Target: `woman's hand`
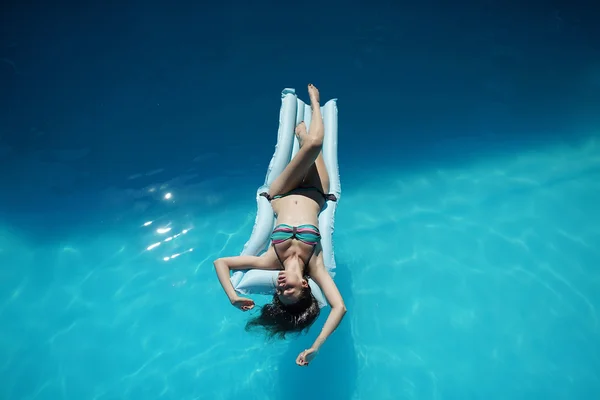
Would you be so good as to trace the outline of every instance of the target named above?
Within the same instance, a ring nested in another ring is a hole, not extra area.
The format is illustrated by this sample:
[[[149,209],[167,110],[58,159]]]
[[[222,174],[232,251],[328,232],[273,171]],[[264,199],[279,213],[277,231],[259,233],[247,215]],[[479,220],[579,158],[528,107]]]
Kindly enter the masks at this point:
[[[255,305],[254,301],[250,299],[237,296],[232,299],[231,300],[231,304],[237,308],[243,311],[247,311],[252,309]]]
[[[316,357],[318,350],[314,348],[310,348],[305,350],[299,354],[296,360],[297,365],[302,366],[308,366],[311,361]]]

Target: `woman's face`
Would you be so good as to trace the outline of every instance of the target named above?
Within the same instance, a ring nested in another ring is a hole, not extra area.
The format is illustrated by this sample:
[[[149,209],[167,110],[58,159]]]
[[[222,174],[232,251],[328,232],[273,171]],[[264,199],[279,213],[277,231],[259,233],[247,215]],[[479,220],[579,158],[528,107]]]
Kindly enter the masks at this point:
[[[281,271],[278,275],[276,288],[278,297],[282,303],[287,305],[296,303],[299,299],[303,288],[308,287],[308,282],[303,278],[299,272],[295,273],[291,271]]]

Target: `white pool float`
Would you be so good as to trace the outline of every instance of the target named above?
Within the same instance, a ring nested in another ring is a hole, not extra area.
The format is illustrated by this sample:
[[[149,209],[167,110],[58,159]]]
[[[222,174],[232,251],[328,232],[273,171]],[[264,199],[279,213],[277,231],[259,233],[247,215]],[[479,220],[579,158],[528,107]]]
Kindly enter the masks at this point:
[[[309,129],[312,113],[311,108],[296,96],[295,89],[283,89],[282,94],[282,101],[278,133],[278,138],[274,154],[270,162],[266,176],[265,183],[256,191],[257,213],[254,226],[250,237],[245,245],[241,254],[258,256],[264,253],[271,244],[270,237],[275,225],[275,217],[270,202],[259,193],[268,191],[271,184],[295,155],[300,147],[294,132],[296,125],[303,120]],[[332,99],[321,107],[325,131],[323,147],[323,156],[330,179],[330,188],[329,192],[337,197],[337,201],[328,201],[319,216],[319,225],[324,263],[330,274],[334,276],[335,262],[332,235],[334,230],[335,211],[341,196],[337,151],[338,133],[338,120],[337,99]],[[236,291],[242,294],[274,294],[278,271],[272,271],[252,269],[247,271],[239,270],[232,274],[231,281]],[[322,308],[327,305],[326,299],[316,283],[309,279],[312,292]]]

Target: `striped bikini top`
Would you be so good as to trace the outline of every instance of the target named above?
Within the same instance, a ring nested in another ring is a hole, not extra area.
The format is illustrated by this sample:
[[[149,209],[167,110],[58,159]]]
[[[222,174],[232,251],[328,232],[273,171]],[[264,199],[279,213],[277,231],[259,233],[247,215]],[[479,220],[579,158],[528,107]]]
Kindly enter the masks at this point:
[[[315,250],[321,239],[320,231],[317,227],[311,224],[305,224],[297,226],[292,226],[285,224],[279,224],[274,229],[271,236],[273,247],[282,267],[284,266],[275,246],[286,241],[294,238],[312,246],[312,250],[308,259],[305,263],[306,267],[315,251]]]
[[[307,244],[314,246],[320,242],[321,236],[318,227],[311,224],[305,224],[297,226],[292,226],[285,224],[279,224],[274,229],[272,233],[271,238],[274,244],[278,244],[286,241],[287,240],[295,238]]]

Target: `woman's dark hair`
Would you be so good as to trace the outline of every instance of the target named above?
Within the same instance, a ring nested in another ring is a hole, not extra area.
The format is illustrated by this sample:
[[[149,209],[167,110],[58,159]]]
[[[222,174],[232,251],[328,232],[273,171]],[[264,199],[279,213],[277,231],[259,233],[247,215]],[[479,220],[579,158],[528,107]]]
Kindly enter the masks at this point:
[[[281,339],[285,339],[286,334],[294,332],[299,333],[309,328],[319,316],[320,312],[320,308],[318,302],[311,292],[310,286],[302,289],[300,296],[297,302],[293,304],[286,305],[282,303],[277,294],[274,295],[272,302],[263,306],[258,316],[251,319],[246,325],[246,331],[256,328],[264,328],[269,338],[277,336]]]

